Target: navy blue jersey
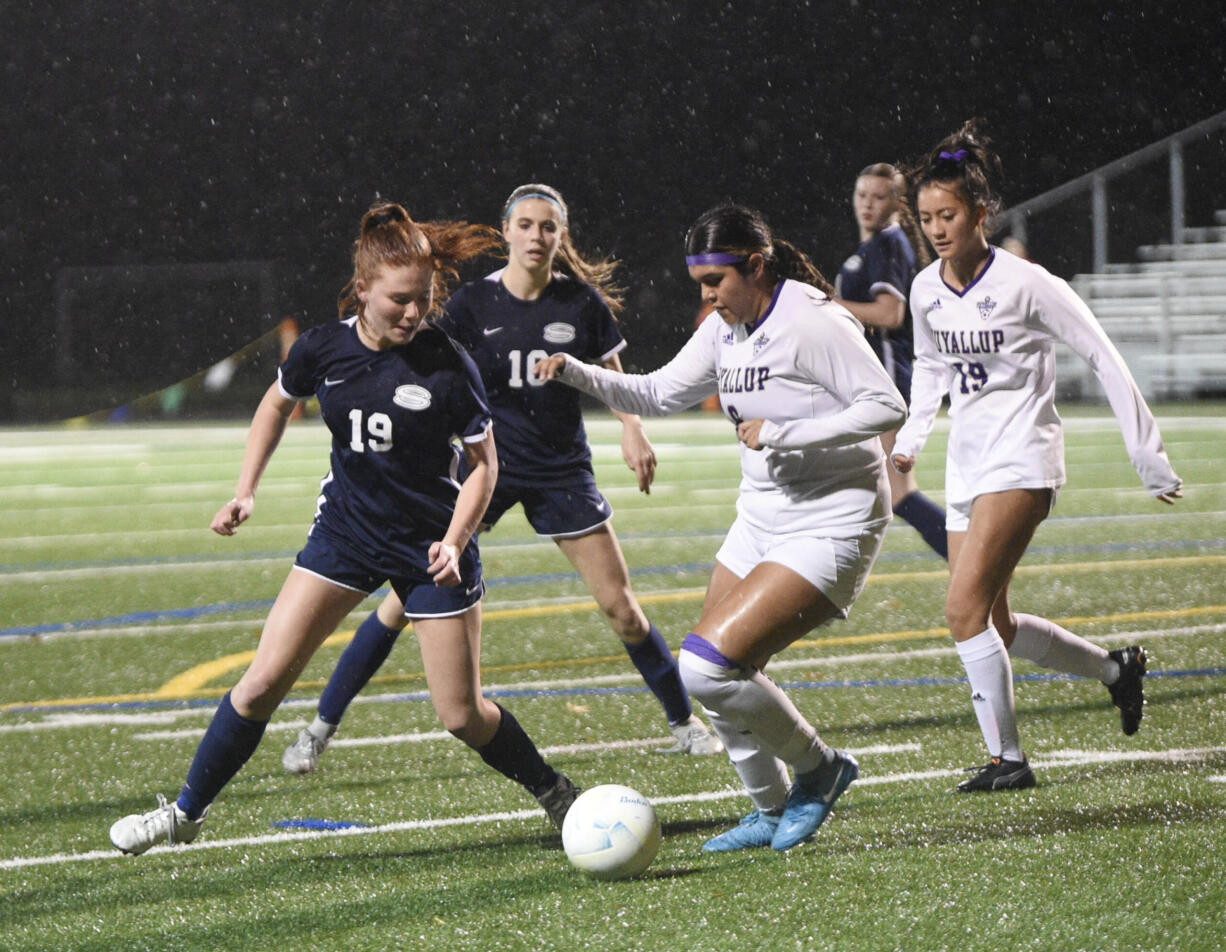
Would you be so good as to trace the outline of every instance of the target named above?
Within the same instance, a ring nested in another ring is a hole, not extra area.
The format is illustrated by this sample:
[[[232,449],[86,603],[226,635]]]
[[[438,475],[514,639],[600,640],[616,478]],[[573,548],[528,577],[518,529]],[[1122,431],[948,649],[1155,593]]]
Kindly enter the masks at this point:
[[[514,297],[501,282],[501,271],[460,287],[447,302],[439,326],[466,348],[480,370],[494,418],[501,481],[534,482],[577,467],[591,468],[590,455],[581,413],[580,392],[559,382],[543,382],[531,374],[536,363],[553,353],[564,352],[586,362],[603,362],[626,346],[611,312],[597,290],[586,283],[556,274],[538,299],[529,302]]]
[[[915,253],[901,226],[891,225],[877,233],[859,247],[843,264],[836,283],[838,296],[851,302],[872,303],[883,290],[906,303],[909,290],[916,273]],[[903,369],[909,384],[910,369],[914,359],[912,320],[909,308],[905,308],[904,323],[898,328],[890,330],[874,327],[866,328],[870,345],[896,382]]]
[[[474,363],[447,335],[432,326],[423,327],[406,345],[382,351],[371,350],[359,340],[355,317],[309,329],[296,341],[279,370],[279,387],[286,397],[301,400],[316,394],[324,421],[332,435],[331,468],[322,483],[315,524],[332,537],[343,541],[390,575],[420,553],[421,542],[442,539],[451,520],[459,490],[457,475],[460,452],[452,438],[479,439],[491,423],[484,390]]]

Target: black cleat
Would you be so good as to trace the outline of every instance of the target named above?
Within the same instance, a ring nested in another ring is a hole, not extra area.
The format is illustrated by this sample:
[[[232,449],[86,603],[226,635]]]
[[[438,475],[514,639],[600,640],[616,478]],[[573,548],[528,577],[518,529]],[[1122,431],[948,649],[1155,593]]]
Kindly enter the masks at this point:
[[[536,797],[552,823],[561,831],[565,817],[571,806],[583,790],[574,785],[566,775],[558,772],[558,778],[554,785]]]
[[[957,792],[988,792],[997,790],[1030,788],[1036,786],[1036,780],[1027,760],[1015,761],[993,758],[990,762],[980,768],[969,768],[976,775],[956,786]]]
[[[1138,730],[1143,714],[1144,697],[1142,684],[1147,668],[1147,654],[1144,648],[1137,646],[1131,646],[1110,651],[1108,656],[1119,664],[1120,675],[1116,682],[1107,686],[1114,705],[1120,709],[1121,724],[1124,735],[1132,735]]]

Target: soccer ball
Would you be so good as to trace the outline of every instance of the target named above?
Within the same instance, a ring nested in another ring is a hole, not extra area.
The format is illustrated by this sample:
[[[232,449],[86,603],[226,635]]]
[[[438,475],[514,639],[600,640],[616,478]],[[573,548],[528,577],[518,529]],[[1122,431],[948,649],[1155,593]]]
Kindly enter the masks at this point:
[[[588,789],[577,798],[566,814],[562,829],[563,846],[569,860],[575,867],[596,878],[608,880],[632,877],[644,871],[656,856],[661,841],[661,826],[653,806],[643,795],[624,785],[606,784]]]

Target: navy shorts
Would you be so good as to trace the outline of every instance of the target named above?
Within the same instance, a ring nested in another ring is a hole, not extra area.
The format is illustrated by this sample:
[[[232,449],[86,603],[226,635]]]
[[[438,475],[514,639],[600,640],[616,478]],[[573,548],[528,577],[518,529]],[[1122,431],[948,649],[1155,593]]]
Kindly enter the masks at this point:
[[[549,480],[550,485],[522,483],[500,477],[483,520],[484,525],[492,527],[504,513],[517,503],[522,504],[526,517],[538,535],[553,538],[577,537],[591,532],[611,519],[613,515],[612,506],[596,486],[594,475],[587,469],[577,469]]]
[[[479,551],[474,540],[460,554],[461,583],[453,587],[437,587],[427,573],[429,542],[422,542],[419,553],[400,571],[393,573],[374,566],[369,559],[360,557],[346,545],[315,526],[295,560],[295,567],[348,589],[370,595],[388,581],[404,605],[404,614],[410,618],[446,617],[462,614],[482,600],[485,592]]]

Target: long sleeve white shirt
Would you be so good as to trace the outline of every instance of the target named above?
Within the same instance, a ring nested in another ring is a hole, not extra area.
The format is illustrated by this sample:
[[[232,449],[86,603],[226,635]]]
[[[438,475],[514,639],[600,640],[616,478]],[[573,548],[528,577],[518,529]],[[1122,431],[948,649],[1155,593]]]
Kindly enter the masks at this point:
[[[1058,487],[1065,482],[1063,431],[1055,406],[1055,344],[1062,341],[1093,368],[1119,422],[1130,458],[1147,490],[1156,495],[1174,490],[1181,484],[1165,452],[1158,428],[1124,361],[1087,306],[1066,283],[1039,266],[993,246],[989,262],[978,278],[959,293],[941,279],[939,260],[923,270],[913,282],[910,296],[916,351],[909,420],[897,436],[895,455],[917,456],[929,436],[944,395],[949,393],[951,426],[947,471],[956,469],[971,496],[1014,488]]]
[[[713,312],[669,364],[647,375],[618,374],[568,358],[560,379],[599,398],[614,409],[649,416],[676,413],[717,392],[724,412],[733,421],[764,419],[760,437],[764,450],[741,447],[742,482],[737,512],[765,531],[814,531],[833,536],[857,536],[865,526],[890,519],[888,493],[884,493],[883,455],[878,434],[899,426],[906,416],[905,402],[864,339],[862,327],[851,314],[805,283],[782,281],[768,312],[755,326],[730,325]]]

